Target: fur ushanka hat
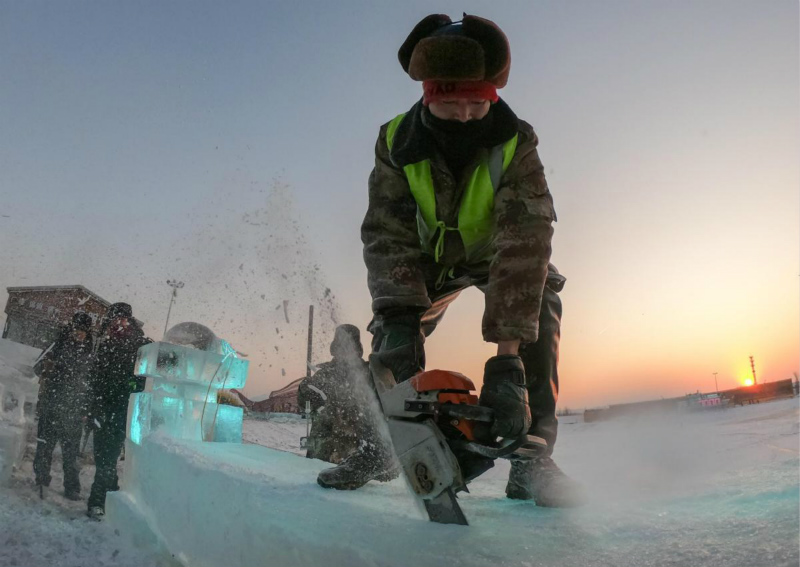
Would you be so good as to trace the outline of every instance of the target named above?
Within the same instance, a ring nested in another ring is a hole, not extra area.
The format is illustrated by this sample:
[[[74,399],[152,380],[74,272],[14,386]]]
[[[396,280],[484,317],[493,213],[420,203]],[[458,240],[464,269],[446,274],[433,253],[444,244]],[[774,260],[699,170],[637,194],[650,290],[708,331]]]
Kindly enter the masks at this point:
[[[497,88],[503,88],[507,83],[510,67],[510,47],[506,36],[496,24],[486,19],[465,14],[462,20],[454,23],[447,15],[433,14],[426,17],[417,24],[398,51],[398,58],[403,68],[413,80],[420,81],[460,82],[469,81],[489,82]]]

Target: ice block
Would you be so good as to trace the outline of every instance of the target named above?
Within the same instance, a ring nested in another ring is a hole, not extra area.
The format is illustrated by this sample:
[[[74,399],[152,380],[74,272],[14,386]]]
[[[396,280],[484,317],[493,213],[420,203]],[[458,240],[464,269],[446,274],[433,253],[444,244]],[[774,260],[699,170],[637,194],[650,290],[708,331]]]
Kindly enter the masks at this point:
[[[131,441],[140,444],[151,432],[160,431],[175,438],[223,442],[241,442],[243,408],[217,403],[217,393],[222,388],[240,388],[245,385],[249,362],[240,358],[230,344],[218,338],[207,328],[195,323],[181,323],[171,329],[162,342],[151,343],[139,349],[135,365],[135,374],[147,378],[145,391],[131,396],[128,418],[128,430]]]

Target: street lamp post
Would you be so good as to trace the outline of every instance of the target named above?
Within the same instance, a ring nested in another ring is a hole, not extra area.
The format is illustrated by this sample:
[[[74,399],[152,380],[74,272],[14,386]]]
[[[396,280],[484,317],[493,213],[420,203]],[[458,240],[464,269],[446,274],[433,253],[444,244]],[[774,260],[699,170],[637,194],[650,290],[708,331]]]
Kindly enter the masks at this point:
[[[754,385],[757,385],[756,369],[755,368],[754,361],[754,357],[751,355],[749,358],[750,360],[753,378],[753,381]]]
[[[718,372],[713,372],[712,374],[714,375],[715,383],[715,388],[717,395],[719,395],[719,391],[717,381],[717,376]]]
[[[168,310],[164,331],[164,335],[166,335],[167,330],[172,306],[174,302],[177,295],[177,290],[184,287],[184,282],[179,281],[175,280],[167,280],[166,282],[169,286],[173,288],[172,292],[170,296],[170,300]]]

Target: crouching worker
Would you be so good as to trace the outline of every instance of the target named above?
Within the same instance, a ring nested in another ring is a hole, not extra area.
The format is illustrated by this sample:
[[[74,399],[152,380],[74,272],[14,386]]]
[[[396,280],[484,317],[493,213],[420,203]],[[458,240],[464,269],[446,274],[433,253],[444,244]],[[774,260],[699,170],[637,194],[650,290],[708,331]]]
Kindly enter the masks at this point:
[[[369,377],[369,365],[363,358],[363,349],[358,328],[352,325],[342,325],[336,328],[335,336],[330,348],[333,360],[320,366],[315,375],[303,381],[299,388],[299,401],[302,407],[307,399],[316,411],[309,440],[307,457],[320,459],[340,465],[323,471],[318,475],[318,483],[325,488],[352,489],[359,488],[369,480],[388,481],[398,476],[398,470],[389,444],[382,439],[376,419],[380,419],[378,407],[367,407],[377,401]]]
[[[484,292],[483,339],[497,345],[497,355],[486,361],[480,404],[494,409],[493,435],[509,438],[528,433],[547,440],[548,453],[532,462],[514,462],[506,491],[508,498],[533,499],[540,506],[571,506],[582,501],[581,488],[561,471],[551,458],[556,439],[557,370],[561,312],[559,292],[565,280],[549,262],[555,210],[537,150],[538,139],[531,126],[518,118],[496,92],[508,82],[511,50],[505,35],[494,22],[469,15],[458,23],[443,15],[430,15],[416,26],[398,52],[401,65],[413,80],[422,81],[423,97],[407,111],[382,126],[375,149],[375,166],[369,179],[369,205],[361,230],[374,318],[369,328],[373,335],[372,350],[398,381],[406,380],[425,368],[424,342],[442,319],[448,306],[468,287],[474,286]],[[335,476],[339,483],[327,483],[334,488],[349,488],[366,483],[378,467],[365,467]]]
[[[88,516],[100,520],[104,514],[106,492],[119,490],[116,466],[124,445],[128,406],[130,394],[144,389],[144,378],[134,377],[134,365],[138,349],[149,342],[133,318],[131,306],[125,303],[115,303],[110,307],[103,324],[100,345],[97,350],[90,381],[90,397],[87,424],[94,432],[94,453],[96,472],[88,502]]]
[[[336,328],[333,341],[330,346],[330,352],[333,357],[331,361],[320,365],[314,375],[303,380],[298,388],[298,403],[302,410],[309,402],[312,413],[312,426],[307,442],[307,457],[321,460],[336,464],[341,462],[358,449],[360,441],[360,431],[365,429],[358,424],[364,419],[359,415],[362,411],[356,393],[357,384],[367,384],[368,376],[368,363],[364,361],[359,329],[352,325],[341,325]]]
[[[40,378],[39,400],[37,404],[38,422],[36,451],[33,465],[36,483],[42,496],[43,488],[50,485],[52,457],[56,444],[60,442],[64,477],[64,496],[71,500],[79,500],[81,490],[79,476],[78,458],[83,428],[83,419],[86,413],[86,391],[93,347],[93,340],[91,332],[92,320],[85,312],[74,313],[71,323],[62,330],[54,343],[48,347],[36,362],[35,369]]]

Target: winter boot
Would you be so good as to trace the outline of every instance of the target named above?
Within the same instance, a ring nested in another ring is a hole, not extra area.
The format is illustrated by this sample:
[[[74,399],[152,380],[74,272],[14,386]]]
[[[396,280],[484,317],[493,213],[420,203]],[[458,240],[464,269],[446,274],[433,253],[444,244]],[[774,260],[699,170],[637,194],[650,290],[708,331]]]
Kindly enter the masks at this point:
[[[87,512],[87,516],[92,519],[100,522],[103,518],[105,513],[103,508],[98,506],[94,506],[89,508]]]
[[[585,492],[581,485],[567,476],[555,463],[550,457],[543,457],[533,460],[518,460],[512,461],[512,467],[506,489],[507,497],[511,499],[534,500],[537,506],[548,507],[576,507],[584,504],[586,500]]]
[[[397,477],[397,469],[385,461],[364,453],[358,452],[349,456],[338,466],[324,470],[319,473],[317,481],[320,486],[340,490],[355,490],[362,487],[371,480],[377,480],[385,482]]]

